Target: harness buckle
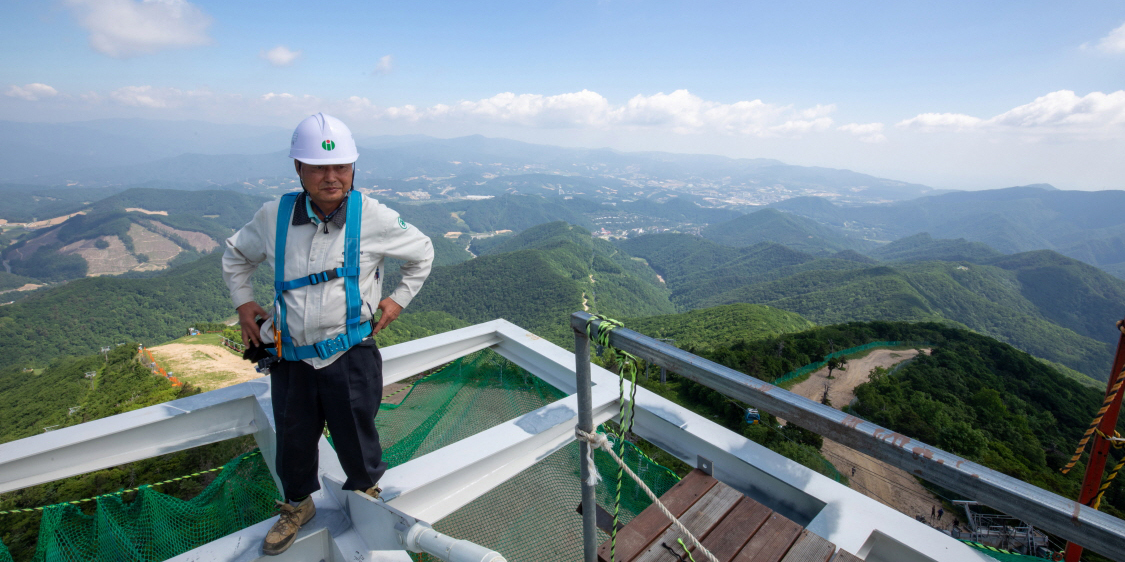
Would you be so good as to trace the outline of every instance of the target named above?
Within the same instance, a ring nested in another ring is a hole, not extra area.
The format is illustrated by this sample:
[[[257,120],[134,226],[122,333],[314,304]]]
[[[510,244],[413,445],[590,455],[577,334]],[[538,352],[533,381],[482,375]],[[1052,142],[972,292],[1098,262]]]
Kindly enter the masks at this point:
[[[347,335],[344,333],[333,338],[315,343],[314,347],[319,357],[325,360],[337,353],[347,350],[349,346],[346,343]]]

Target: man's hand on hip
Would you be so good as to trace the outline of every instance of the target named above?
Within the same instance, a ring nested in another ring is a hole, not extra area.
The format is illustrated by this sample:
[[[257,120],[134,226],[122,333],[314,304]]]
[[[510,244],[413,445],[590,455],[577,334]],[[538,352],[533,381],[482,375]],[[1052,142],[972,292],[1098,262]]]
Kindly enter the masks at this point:
[[[379,304],[377,308],[381,311],[381,315],[373,330],[373,335],[379,333],[379,331],[395,320],[404,308],[389,297],[382,300]]]
[[[251,341],[256,345],[261,346],[260,332],[260,328],[257,323],[258,317],[266,318],[270,315],[257,303],[253,301],[240,305],[237,309],[242,336],[242,342],[244,346],[249,346]]]

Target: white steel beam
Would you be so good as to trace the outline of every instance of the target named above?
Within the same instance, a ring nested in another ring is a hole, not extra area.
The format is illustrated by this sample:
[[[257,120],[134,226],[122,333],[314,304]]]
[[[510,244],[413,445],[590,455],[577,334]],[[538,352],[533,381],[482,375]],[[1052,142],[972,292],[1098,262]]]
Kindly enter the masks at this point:
[[[0,493],[23,488],[101,469],[253,433],[259,429],[255,418],[261,418],[257,411],[257,396],[269,393],[269,383],[262,381],[250,381],[238,385],[124,413],[0,445]]]
[[[387,347],[381,350],[383,362],[383,381],[385,385],[400,381],[432,368],[439,366],[474,352],[498,344],[500,340],[496,333],[496,327],[499,322],[508,323],[500,320],[475,325]]]

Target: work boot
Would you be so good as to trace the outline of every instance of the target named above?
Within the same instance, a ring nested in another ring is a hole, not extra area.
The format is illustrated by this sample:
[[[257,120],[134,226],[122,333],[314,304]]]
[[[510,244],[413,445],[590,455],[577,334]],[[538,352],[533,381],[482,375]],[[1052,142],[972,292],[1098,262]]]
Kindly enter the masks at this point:
[[[380,496],[381,492],[381,488],[377,486],[374,486],[370,488],[361,492],[367,495],[373,499],[381,499]]]
[[[278,506],[279,520],[272,526],[263,543],[263,553],[267,555],[276,555],[280,554],[289,548],[295,540],[301,526],[308,522],[315,514],[315,508],[310,495],[300,502],[296,507],[286,502],[277,501]]]

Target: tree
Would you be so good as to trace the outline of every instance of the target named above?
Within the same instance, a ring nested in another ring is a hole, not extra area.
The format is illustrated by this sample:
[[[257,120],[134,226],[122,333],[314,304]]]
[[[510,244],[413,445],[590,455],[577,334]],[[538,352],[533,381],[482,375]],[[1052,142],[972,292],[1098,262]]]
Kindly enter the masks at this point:
[[[835,370],[845,371],[848,361],[846,357],[833,357],[827,360],[827,367],[829,371],[828,376],[829,379],[833,378],[832,372]]]

